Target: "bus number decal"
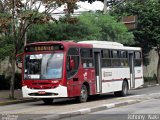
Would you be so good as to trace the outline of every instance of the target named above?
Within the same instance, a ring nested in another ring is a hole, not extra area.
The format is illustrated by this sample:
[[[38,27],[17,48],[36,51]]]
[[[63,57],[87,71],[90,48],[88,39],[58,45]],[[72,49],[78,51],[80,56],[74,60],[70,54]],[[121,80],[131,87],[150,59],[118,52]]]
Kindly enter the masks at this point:
[[[103,72],[103,77],[108,77],[112,76],[112,72]]]

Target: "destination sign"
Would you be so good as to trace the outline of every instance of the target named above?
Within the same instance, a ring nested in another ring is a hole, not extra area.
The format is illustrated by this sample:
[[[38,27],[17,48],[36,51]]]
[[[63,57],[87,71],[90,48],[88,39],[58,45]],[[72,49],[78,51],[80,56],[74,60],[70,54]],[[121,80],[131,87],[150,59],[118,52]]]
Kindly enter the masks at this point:
[[[29,46],[25,47],[25,52],[32,52],[45,51],[51,51],[60,50],[64,50],[64,46],[60,44],[56,44],[52,45],[39,45]]]

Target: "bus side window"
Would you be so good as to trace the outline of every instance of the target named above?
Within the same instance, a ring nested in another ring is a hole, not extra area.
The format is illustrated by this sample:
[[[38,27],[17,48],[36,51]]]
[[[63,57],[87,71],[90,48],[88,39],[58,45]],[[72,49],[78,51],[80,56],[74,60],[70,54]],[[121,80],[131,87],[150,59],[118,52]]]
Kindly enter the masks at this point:
[[[94,67],[93,62],[93,53],[92,49],[88,48],[82,48],[81,51],[81,60],[83,68],[93,68]]]
[[[122,50],[121,52],[120,50],[120,57],[121,67],[127,67],[128,65],[128,55],[127,51]]]
[[[111,57],[110,50],[106,50],[108,49],[104,50],[101,50],[102,58],[102,67],[105,67],[103,68],[107,67],[111,67],[111,60],[110,55]]]
[[[141,58],[141,52],[135,52],[134,55],[134,60],[135,66],[141,66],[142,62],[141,64],[141,60],[142,56]]]
[[[119,51],[117,50],[113,50],[111,51],[112,59],[112,67],[120,67],[121,66],[120,63],[120,58]]]
[[[77,73],[79,65],[79,55],[78,48],[70,48],[68,52],[67,59],[67,69],[66,67],[67,73],[67,77],[68,79],[75,75]]]

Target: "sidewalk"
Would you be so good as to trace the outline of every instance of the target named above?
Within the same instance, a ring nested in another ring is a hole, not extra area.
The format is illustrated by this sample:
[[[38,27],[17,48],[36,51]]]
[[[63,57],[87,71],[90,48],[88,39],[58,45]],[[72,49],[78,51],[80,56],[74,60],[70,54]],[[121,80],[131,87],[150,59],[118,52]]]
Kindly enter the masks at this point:
[[[15,93],[14,92],[15,98],[14,100],[13,100],[9,98],[9,92],[11,91],[7,90],[0,90],[0,105],[5,105],[14,104],[28,102],[34,101],[37,99],[33,99],[29,98],[30,99],[26,98],[23,98],[22,95],[22,90],[19,89],[14,91]]]
[[[153,82],[146,82],[141,86],[135,89],[138,89],[150,87],[159,86],[160,84],[157,84],[156,81],[151,81]]]

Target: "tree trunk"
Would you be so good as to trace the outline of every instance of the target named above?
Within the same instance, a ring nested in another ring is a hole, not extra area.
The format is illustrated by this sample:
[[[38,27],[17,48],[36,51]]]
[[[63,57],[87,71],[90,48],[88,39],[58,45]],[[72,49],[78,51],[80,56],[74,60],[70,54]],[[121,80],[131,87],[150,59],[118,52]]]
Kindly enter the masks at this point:
[[[107,12],[107,0],[104,0],[104,6],[103,13],[106,14]]]
[[[11,99],[14,99],[15,98],[14,93],[14,86],[15,72],[15,54],[14,52],[12,58],[10,58],[11,60],[11,74],[10,87],[10,95],[9,95]]]
[[[157,81],[160,85],[160,54],[158,58],[157,73]]]
[[[12,26],[12,35],[13,43],[15,48],[13,50],[13,54],[12,52],[10,56],[11,68],[11,73],[10,88],[10,95],[9,95],[11,99],[14,99],[14,86],[15,72],[15,62],[16,56],[15,58],[16,53],[16,49],[17,45],[16,47],[16,40],[15,42],[16,38],[15,40],[16,36],[15,21],[15,0],[12,0],[12,10],[13,8],[12,13],[12,23],[13,21]]]

